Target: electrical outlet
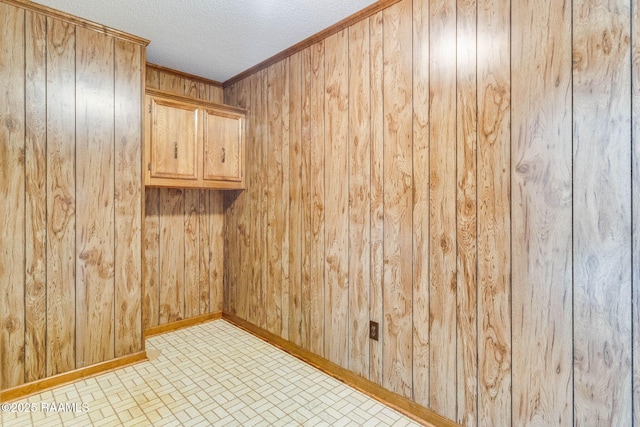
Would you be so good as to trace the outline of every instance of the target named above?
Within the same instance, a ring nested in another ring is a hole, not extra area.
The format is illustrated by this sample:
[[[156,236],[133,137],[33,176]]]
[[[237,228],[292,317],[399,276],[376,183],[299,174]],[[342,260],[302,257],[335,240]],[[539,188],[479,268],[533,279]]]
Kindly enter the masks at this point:
[[[369,334],[369,338],[378,341],[379,333],[379,326],[378,322],[370,321]]]

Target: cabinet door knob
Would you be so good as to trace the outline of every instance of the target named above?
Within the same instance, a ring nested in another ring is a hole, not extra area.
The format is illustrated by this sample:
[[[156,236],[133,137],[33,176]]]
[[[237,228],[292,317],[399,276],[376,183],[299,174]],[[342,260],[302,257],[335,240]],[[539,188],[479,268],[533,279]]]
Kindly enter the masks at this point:
[[[221,162],[224,163],[225,163],[226,157],[226,151],[224,147],[222,147],[222,151]]]
[[[177,159],[178,157],[178,146],[177,141],[174,141],[174,159]]]

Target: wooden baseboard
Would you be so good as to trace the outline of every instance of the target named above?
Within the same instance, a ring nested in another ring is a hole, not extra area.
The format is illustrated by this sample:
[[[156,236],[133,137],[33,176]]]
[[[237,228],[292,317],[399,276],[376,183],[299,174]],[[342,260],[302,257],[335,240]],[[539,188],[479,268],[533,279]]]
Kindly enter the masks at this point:
[[[392,392],[375,383],[364,378],[311,352],[230,313],[222,312],[222,318],[232,324],[260,338],[335,378],[407,416],[415,421],[427,426],[444,427],[460,427],[458,424],[420,405],[409,399]]]
[[[44,391],[51,388],[82,379],[104,373],[136,363],[147,360],[146,351],[142,351],[133,354],[117,358],[53,376],[4,390],[0,391],[0,402],[6,402]]]
[[[210,321],[222,318],[222,312],[215,312],[186,319],[162,325],[152,327],[145,329],[144,334],[145,338],[151,336],[157,335],[163,333],[187,327],[196,325]]]

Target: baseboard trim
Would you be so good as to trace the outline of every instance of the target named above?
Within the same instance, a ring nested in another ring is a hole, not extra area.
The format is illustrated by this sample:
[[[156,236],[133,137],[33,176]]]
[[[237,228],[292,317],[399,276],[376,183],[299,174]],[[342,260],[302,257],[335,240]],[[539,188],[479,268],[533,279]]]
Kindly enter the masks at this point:
[[[409,399],[392,392],[375,383],[364,378],[309,351],[228,312],[222,312],[222,318],[232,324],[260,338],[335,378],[407,416],[413,420],[427,426],[444,427],[460,427],[458,424],[416,403]]]
[[[168,332],[187,327],[196,325],[210,321],[222,318],[222,312],[218,310],[218,312],[201,315],[186,319],[178,321],[152,327],[145,329],[144,334],[145,338],[163,333]]]
[[[7,389],[0,392],[0,402],[6,402],[37,393],[72,382],[89,377],[94,376],[147,360],[146,350],[129,355],[120,357],[114,359],[71,371],[59,374],[46,378]]]

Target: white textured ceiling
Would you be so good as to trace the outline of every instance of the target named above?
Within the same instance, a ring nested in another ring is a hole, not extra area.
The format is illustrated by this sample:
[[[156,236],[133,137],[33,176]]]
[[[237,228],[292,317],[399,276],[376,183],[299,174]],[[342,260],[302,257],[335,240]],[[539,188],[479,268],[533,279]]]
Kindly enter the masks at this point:
[[[147,61],[153,63],[222,82],[341,20],[375,2],[375,0],[36,0],[36,2],[95,22],[151,40],[147,53]]]

